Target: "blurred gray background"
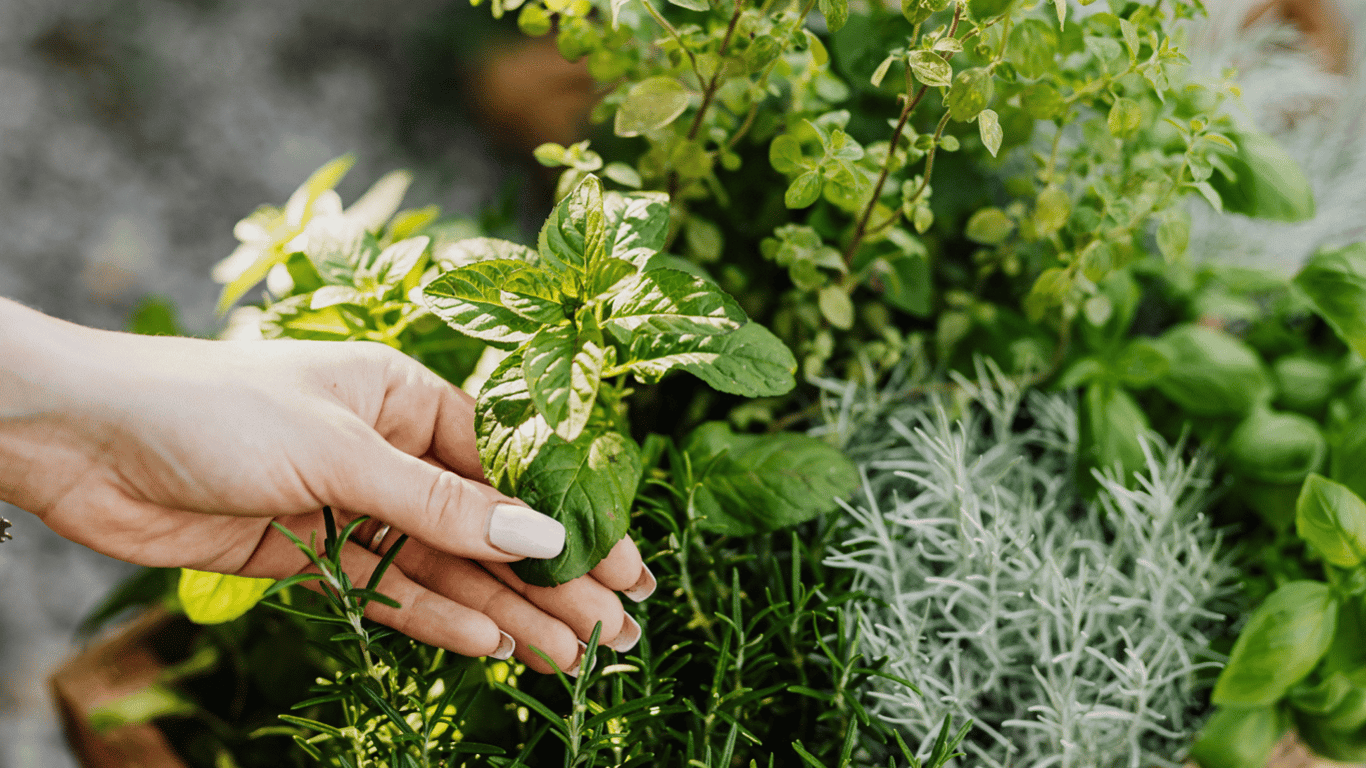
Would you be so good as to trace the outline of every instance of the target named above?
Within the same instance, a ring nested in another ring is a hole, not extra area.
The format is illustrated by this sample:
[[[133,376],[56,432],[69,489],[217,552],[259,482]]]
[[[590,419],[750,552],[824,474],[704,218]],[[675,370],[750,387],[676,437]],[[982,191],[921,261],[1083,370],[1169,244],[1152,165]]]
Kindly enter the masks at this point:
[[[346,152],[355,152],[359,161],[338,190],[349,203],[385,171],[405,166],[418,174],[407,204],[439,204],[448,213],[474,214],[491,202],[507,182],[506,159],[484,142],[461,105],[459,60],[489,26],[487,9],[435,0],[0,0],[0,295],[80,323],[105,328],[124,328],[131,310],[148,295],[165,296],[181,309],[181,323],[194,334],[213,334],[220,323],[213,313],[218,288],[208,278],[210,267],[233,249],[232,225],[261,203],[280,204],[319,164]],[[65,768],[73,765],[48,699],[46,675],[75,651],[74,626],[130,567],[63,541],[25,512],[0,504],[0,515],[14,522],[14,540],[0,545],[0,768]]]

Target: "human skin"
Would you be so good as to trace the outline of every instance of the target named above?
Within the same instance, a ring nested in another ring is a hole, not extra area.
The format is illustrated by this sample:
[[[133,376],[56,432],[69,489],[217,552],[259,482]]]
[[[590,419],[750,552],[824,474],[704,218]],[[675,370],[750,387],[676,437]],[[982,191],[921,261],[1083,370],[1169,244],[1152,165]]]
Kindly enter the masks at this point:
[[[638,640],[641,628],[625,614],[616,592],[644,600],[656,584],[628,536],[588,575],[551,589],[525,585],[506,564],[562,546],[563,527],[485,484],[475,444],[472,398],[397,351],[381,344],[298,341],[239,342],[144,336],[90,329],[62,322],[0,297],[0,499],[33,513],[57,533],[101,553],[132,563],[279,579],[314,569],[304,553],[270,524],[276,521],[306,541],[323,533],[322,507],[330,505],[343,525],[364,513],[372,518],[344,548],[342,562],[353,582],[365,583],[381,557],[354,541],[369,543],[385,522],[393,527],[383,546],[391,545],[400,531],[411,536],[378,588],[402,604],[401,610],[371,602],[366,614],[421,641],[469,656],[513,654],[534,670],[553,671],[531,648],[541,649],[562,670],[574,672],[583,644],[600,620],[606,644],[624,651]]]

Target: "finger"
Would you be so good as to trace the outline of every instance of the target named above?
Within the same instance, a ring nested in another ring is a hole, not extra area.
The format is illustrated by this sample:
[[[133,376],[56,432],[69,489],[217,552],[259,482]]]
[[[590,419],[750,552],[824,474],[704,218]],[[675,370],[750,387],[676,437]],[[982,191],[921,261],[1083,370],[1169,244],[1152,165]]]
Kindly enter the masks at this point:
[[[418,456],[429,454],[461,476],[476,480],[484,480],[474,426],[474,398],[405,355],[382,351],[386,385],[383,401],[372,425],[388,442],[408,454]]]
[[[366,616],[421,642],[446,649],[465,656],[488,656],[500,659],[510,658],[515,648],[515,641],[511,635],[501,630],[497,622],[490,617],[427,588],[404,574],[400,568],[391,566],[384,573],[375,591],[399,602],[399,608],[372,601],[364,608]],[[342,552],[342,567],[354,584],[366,584],[381,558],[352,542],[345,542]],[[313,589],[323,589],[317,581],[307,582]],[[318,572],[311,564],[300,572]]]
[[[425,587],[487,616],[516,640],[516,657],[538,672],[549,673],[555,671],[533,648],[538,649],[552,660],[559,669],[572,674],[577,670],[581,646],[574,632],[568,625],[545,612],[498,580],[474,562],[435,551],[417,542],[410,542],[400,551],[395,561],[407,576]]]
[[[567,624],[581,640],[589,640],[597,623],[602,622],[599,643],[623,652],[634,646],[640,635],[639,625],[625,613],[617,596],[593,578],[581,577],[555,587],[541,587],[525,584],[506,563],[486,562],[483,566],[505,584],[542,610]]]
[[[378,518],[436,549],[472,559],[506,562],[524,557],[551,558],[563,550],[565,533],[563,525],[486,485],[424,462],[391,446],[375,433],[353,435],[349,445],[338,446],[318,473],[326,482],[321,492],[323,502]]]
[[[589,572],[591,576],[609,589],[620,592],[635,602],[641,602],[653,594],[657,585],[655,578],[650,570],[643,562],[638,549],[630,537],[626,536],[613,547],[602,561]]]

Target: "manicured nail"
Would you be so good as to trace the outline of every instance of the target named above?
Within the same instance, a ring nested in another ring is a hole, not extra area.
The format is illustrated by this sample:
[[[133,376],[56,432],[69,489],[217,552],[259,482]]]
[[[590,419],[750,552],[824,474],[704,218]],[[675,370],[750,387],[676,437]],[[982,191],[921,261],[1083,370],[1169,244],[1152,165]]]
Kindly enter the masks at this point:
[[[587,644],[578,640],[579,652],[578,657],[571,664],[569,668],[562,671],[570,677],[577,678],[581,671],[581,667],[586,657]]]
[[[657,587],[657,582],[653,574],[647,566],[642,565],[642,571],[640,577],[634,585],[623,591],[623,594],[635,602],[641,602],[648,598],[653,594]]]
[[[607,646],[618,652],[626,652],[635,647],[642,635],[641,625],[628,614],[625,618],[625,622],[617,637],[612,640]]]
[[[561,523],[541,513],[521,505],[503,503],[495,505],[490,518],[487,538],[491,545],[509,554],[525,557],[544,559],[557,556],[564,549],[565,529]]]
[[[488,657],[499,660],[506,660],[511,657],[516,647],[515,640],[508,633],[500,631],[501,638],[498,648]]]

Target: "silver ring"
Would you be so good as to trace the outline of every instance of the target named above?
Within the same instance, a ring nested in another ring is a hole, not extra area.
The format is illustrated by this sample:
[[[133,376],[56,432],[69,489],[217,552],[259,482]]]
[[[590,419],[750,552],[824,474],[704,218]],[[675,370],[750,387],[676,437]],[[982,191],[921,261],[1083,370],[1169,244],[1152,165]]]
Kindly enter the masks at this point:
[[[391,525],[384,523],[378,530],[372,538],[367,548],[371,551],[376,553],[380,553],[380,547],[391,529]]]

